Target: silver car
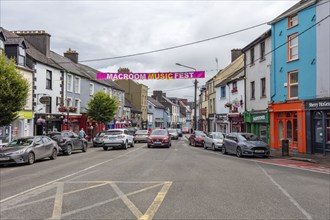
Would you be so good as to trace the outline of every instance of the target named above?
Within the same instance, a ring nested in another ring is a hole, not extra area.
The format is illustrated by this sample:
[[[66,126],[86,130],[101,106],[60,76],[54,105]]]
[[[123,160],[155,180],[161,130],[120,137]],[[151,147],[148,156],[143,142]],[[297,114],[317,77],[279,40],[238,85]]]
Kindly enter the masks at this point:
[[[16,139],[7,144],[7,145],[0,148],[0,164],[17,164],[26,163],[31,165],[37,160],[49,157],[51,159],[56,159],[59,151],[59,147],[57,143],[53,140],[46,136],[32,136],[30,137],[24,137]]]
[[[127,129],[108,129],[102,139],[103,144],[103,148],[105,151],[109,149],[107,147],[128,149],[128,147],[134,147],[134,144],[133,137]]]
[[[236,154],[238,158],[239,157],[246,156],[259,156],[268,157],[270,153],[270,150],[268,145],[263,141],[258,138],[255,134],[249,133],[228,133],[224,139],[224,143],[222,147],[222,153],[224,154],[229,153]]]
[[[137,130],[134,135],[134,143],[145,142],[147,142],[149,135],[149,131],[147,130]]]
[[[221,151],[222,148],[224,137],[223,133],[219,132],[211,132],[207,134],[207,135],[204,139],[204,149],[206,149],[210,148],[214,151],[218,149],[220,149]]]

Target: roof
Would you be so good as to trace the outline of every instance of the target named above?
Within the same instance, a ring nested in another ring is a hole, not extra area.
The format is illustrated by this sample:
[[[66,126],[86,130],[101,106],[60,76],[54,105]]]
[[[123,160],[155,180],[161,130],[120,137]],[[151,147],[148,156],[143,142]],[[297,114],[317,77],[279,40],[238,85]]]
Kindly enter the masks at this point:
[[[163,105],[159,102],[151,97],[148,96],[147,98],[149,102],[150,101],[153,105],[155,105],[156,108],[160,108],[165,109],[165,106]]]
[[[239,71],[237,71],[232,75],[215,86],[215,87],[219,87],[219,86],[227,84],[227,83],[241,79],[243,76],[244,78],[244,72],[241,68]]]
[[[294,5],[283,13],[268,23],[268,25],[271,25],[278,22],[279,21],[289,16],[296,14],[300,11],[301,11],[306,8],[316,3],[316,0],[301,0],[296,4]]]
[[[261,35],[246,46],[242,49],[243,54],[245,52],[257,44],[263,41],[267,38],[271,36],[271,29],[268,30]]]

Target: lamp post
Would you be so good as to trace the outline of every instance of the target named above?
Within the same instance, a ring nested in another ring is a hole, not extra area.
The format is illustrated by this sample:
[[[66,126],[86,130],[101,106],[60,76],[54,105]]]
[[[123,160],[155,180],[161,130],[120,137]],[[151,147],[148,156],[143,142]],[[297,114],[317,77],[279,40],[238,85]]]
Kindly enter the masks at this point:
[[[197,111],[197,86],[198,82],[197,79],[195,79],[194,84],[195,89],[194,96],[194,130],[197,130],[197,113],[196,115]],[[176,63],[176,65],[184,67],[191,69],[193,69],[195,72],[196,70],[195,68],[180,64],[181,63]]]

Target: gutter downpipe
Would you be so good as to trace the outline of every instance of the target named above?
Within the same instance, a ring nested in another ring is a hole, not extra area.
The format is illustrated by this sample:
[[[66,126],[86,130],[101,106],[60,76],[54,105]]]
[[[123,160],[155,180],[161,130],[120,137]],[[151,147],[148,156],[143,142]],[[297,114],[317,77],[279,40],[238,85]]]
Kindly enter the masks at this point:
[[[272,58],[273,57],[272,61],[274,61],[271,64],[271,68],[270,75],[271,73],[271,78],[273,77],[274,84],[273,82],[274,87],[274,91],[272,95],[271,96],[271,103],[273,103],[273,98],[275,97],[276,93],[276,79],[275,74],[276,70],[275,72],[276,67],[275,62],[276,57],[275,54],[275,49],[274,49]],[[274,24],[272,29],[274,29],[271,33],[272,33],[272,37],[274,32],[274,38],[273,38],[274,40],[272,40],[273,48],[275,48],[275,25]],[[274,71],[271,70],[274,69]]]

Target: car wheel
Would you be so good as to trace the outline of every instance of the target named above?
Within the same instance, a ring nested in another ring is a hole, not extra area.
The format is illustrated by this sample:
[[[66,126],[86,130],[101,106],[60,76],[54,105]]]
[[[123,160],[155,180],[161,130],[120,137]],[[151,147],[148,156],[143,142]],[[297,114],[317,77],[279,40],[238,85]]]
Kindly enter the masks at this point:
[[[222,154],[227,154],[227,152],[225,146],[223,145],[221,150],[222,152]]]
[[[216,149],[214,144],[212,144],[212,150],[215,151],[216,151]]]
[[[57,154],[58,154],[56,149],[53,149],[52,153],[50,157],[50,159],[55,160],[57,158]]]
[[[148,145],[147,144],[147,148],[150,148],[152,146]]]
[[[205,141],[203,145],[204,149],[207,149],[207,147],[205,143]]]
[[[107,149],[109,148],[104,146],[103,148],[105,151],[109,150]]]
[[[242,156],[242,152],[240,147],[238,147],[236,151],[236,153],[237,157],[241,158]]]
[[[71,155],[72,153],[72,146],[71,145],[67,145],[67,149],[65,153],[67,155]]]
[[[87,146],[88,148],[87,143],[83,143],[83,145],[82,152],[86,152],[87,150]]]
[[[35,157],[34,153],[30,152],[28,155],[28,159],[27,163],[30,165],[32,165],[35,161]]]
[[[128,141],[126,140],[124,147],[124,149],[126,149],[127,151],[128,147]]]

